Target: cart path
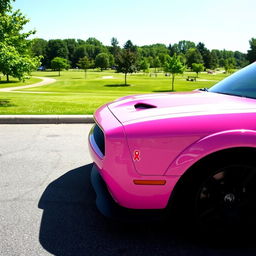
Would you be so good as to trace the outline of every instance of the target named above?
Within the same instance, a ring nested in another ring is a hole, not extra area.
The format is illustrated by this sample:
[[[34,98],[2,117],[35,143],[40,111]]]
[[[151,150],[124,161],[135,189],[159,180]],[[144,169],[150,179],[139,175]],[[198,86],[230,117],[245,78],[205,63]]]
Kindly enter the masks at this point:
[[[29,88],[37,87],[50,84],[56,82],[56,79],[44,77],[33,77],[36,78],[43,80],[39,82],[34,84],[21,86],[13,87],[2,88],[1,87],[0,92],[8,92],[29,93],[45,93],[43,92],[35,92],[19,91],[14,91],[17,90]]]

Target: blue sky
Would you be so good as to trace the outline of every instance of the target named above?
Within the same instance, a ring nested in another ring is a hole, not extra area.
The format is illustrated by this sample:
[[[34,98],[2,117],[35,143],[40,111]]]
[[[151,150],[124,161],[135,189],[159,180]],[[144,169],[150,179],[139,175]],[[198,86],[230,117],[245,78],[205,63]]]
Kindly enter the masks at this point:
[[[238,50],[246,53],[249,48],[249,39],[256,36],[256,21],[255,16],[256,4],[256,0],[182,0],[87,0],[17,0],[14,4],[14,9],[20,9],[31,20],[25,29],[37,29],[36,37],[47,39],[66,38],[78,38],[86,40],[89,37],[95,37],[107,45],[110,45],[110,41],[112,37],[116,37],[121,46],[129,39],[136,45],[141,45],[157,43],[172,44],[181,40],[190,40],[196,43],[201,42],[205,43],[206,47],[210,49],[217,49]]]

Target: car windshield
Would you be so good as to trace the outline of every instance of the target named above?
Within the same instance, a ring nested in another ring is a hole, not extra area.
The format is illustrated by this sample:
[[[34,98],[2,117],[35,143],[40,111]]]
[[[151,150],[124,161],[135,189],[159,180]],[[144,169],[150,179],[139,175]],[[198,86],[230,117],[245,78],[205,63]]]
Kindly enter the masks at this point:
[[[256,62],[255,62],[237,72],[216,84],[207,91],[212,92],[231,95],[243,97],[254,98],[256,99]]]

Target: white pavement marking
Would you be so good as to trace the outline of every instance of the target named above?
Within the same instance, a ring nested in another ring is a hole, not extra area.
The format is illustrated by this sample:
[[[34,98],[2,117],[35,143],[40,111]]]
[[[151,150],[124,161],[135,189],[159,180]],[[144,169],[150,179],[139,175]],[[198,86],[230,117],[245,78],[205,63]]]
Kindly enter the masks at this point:
[[[29,88],[37,87],[50,84],[56,82],[56,79],[43,77],[36,77],[34,78],[42,79],[42,81],[34,84],[21,86],[13,87],[2,88],[1,87],[0,92],[6,92],[29,93],[45,93],[43,92],[34,92],[18,91],[14,91],[17,90]]]

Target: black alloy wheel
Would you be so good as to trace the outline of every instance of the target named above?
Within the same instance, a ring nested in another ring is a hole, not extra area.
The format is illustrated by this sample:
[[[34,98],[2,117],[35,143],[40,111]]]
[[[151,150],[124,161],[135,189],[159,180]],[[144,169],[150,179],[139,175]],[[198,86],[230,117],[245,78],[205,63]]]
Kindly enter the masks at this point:
[[[209,229],[235,229],[252,224],[253,220],[255,221],[256,211],[256,172],[254,166],[235,164],[233,165],[227,165],[212,172],[208,176],[200,185],[195,198],[194,213],[198,224],[200,228]]]

